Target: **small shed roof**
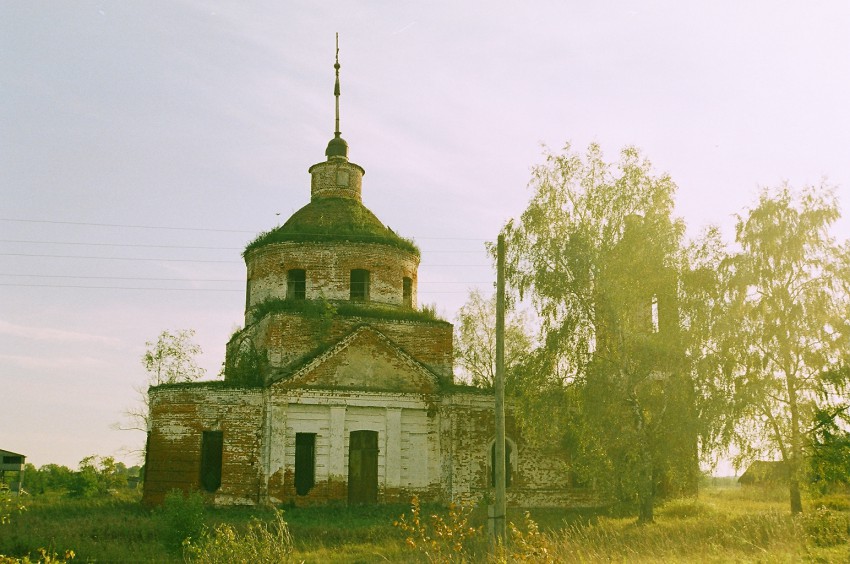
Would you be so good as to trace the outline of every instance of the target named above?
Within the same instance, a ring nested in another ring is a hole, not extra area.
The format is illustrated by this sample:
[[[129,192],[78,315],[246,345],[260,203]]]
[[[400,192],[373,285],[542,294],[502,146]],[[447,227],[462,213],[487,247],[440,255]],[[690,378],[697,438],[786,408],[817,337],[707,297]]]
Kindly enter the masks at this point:
[[[744,485],[757,484],[780,483],[787,482],[790,476],[788,465],[783,461],[771,461],[757,460],[752,463],[738,480],[739,483]]]

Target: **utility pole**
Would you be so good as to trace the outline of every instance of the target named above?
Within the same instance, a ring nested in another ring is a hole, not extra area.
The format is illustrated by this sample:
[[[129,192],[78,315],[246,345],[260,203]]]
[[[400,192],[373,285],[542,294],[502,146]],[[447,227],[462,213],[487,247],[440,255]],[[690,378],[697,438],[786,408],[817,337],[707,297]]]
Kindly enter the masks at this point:
[[[495,502],[492,515],[494,540],[504,544],[506,537],[506,476],[505,433],[504,386],[504,335],[505,313],[505,295],[504,236],[500,233],[497,244],[497,283],[496,306],[496,366],[494,387],[495,391],[495,425],[496,429],[494,451]]]

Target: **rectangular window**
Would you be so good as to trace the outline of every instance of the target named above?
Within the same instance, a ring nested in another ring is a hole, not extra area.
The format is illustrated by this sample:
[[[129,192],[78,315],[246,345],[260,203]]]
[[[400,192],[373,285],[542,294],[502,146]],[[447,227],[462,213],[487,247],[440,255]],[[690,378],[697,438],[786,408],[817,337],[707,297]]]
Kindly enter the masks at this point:
[[[403,305],[406,307],[412,307],[412,279],[408,277],[403,277]]]
[[[306,271],[302,269],[292,269],[287,272],[287,299],[302,300],[306,299]]]
[[[23,457],[21,456],[3,456],[3,463],[6,464],[15,464],[15,465],[24,463],[23,462]]]
[[[297,495],[301,496],[305,495],[311,490],[315,483],[315,445],[316,433],[296,433],[295,450],[295,487]]]
[[[369,301],[369,270],[355,269],[351,271],[350,278],[350,299],[353,301]]]
[[[201,447],[201,473],[200,477],[201,485],[207,492],[213,492],[220,488],[222,473],[223,437],[223,431],[203,431]]]

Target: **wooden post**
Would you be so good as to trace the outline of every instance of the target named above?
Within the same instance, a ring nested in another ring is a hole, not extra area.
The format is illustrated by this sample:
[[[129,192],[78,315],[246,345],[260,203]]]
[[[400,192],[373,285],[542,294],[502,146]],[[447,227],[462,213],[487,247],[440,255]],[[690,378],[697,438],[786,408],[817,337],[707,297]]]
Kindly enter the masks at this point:
[[[494,387],[495,391],[495,420],[496,434],[494,449],[495,501],[493,520],[493,531],[495,539],[504,544],[506,536],[506,484],[504,388],[504,318],[505,314],[504,237],[500,234],[498,238],[497,249],[497,283],[496,306],[496,366]]]

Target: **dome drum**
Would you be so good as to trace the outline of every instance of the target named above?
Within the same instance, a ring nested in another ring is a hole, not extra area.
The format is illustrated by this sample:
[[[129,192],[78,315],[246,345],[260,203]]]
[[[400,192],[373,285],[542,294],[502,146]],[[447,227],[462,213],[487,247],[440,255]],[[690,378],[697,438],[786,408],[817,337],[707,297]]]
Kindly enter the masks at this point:
[[[284,242],[267,245],[247,255],[248,282],[246,306],[246,325],[252,322],[251,307],[270,299],[325,299],[335,301],[358,301],[367,304],[413,309],[417,307],[417,272],[419,257],[403,250],[383,244],[339,241],[335,242]]]
[[[331,158],[327,161],[314,164],[309,170],[311,177],[311,198],[350,198],[362,202],[362,179],[365,172],[363,168],[342,158]]]

